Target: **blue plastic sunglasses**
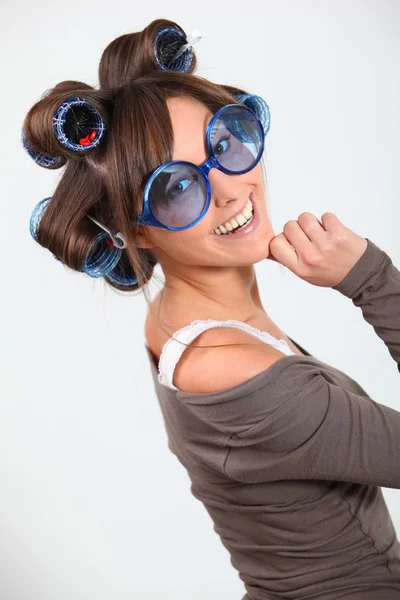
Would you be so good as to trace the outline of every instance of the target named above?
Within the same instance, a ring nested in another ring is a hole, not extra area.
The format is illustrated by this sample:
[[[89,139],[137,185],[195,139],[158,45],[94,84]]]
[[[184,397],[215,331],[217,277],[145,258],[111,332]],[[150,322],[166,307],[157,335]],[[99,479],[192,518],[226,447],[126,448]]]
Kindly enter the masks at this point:
[[[227,174],[237,175],[246,173],[255,167],[260,160],[264,150],[264,141],[265,133],[260,119],[251,109],[243,105],[229,104],[219,109],[212,117],[206,129],[206,143],[208,159],[199,166],[187,161],[169,161],[160,166],[151,174],[144,188],[142,213],[137,217],[136,222],[142,225],[148,225],[169,230],[185,230],[197,224],[207,212],[211,199],[211,188],[208,176],[209,171],[214,167]]]

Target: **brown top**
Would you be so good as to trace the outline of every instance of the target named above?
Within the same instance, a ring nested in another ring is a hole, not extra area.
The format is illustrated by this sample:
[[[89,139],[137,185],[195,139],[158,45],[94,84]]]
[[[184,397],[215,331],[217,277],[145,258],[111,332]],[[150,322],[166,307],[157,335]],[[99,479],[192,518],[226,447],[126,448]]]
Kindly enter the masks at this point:
[[[199,394],[173,389],[159,382],[157,360],[146,344],[155,389],[168,435],[168,446],[187,470],[192,483],[191,493],[203,503],[248,592],[241,600],[294,599],[355,600],[400,599],[400,546],[380,486],[400,489],[400,412],[373,400],[357,382],[340,370],[317,359],[296,344],[307,356],[289,354],[280,359],[269,368],[237,386],[215,393]],[[333,288],[352,300],[385,344],[400,373],[400,273],[386,253],[367,238],[368,244],[365,252],[340,284]]]

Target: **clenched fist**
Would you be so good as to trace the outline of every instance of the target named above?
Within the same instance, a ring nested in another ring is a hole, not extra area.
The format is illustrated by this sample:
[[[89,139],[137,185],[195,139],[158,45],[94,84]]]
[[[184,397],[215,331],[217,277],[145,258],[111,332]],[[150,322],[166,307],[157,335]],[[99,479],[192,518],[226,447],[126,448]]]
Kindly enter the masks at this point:
[[[286,267],[300,278],[313,285],[324,287],[334,287],[339,284],[363,255],[368,245],[367,239],[349,229],[333,214],[328,212],[323,214],[320,222],[312,213],[304,212],[295,220],[288,221],[283,228],[283,232],[275,236],[270,242],[268,259],[276,261]]]

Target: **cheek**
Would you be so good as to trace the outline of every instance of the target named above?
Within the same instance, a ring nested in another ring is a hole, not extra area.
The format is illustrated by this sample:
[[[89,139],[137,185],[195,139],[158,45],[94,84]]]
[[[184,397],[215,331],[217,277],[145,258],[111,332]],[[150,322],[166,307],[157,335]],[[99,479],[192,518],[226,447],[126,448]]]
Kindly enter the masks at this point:
[[[262,183],[262,177],[261,166],[261,162],[259,162],[250,173],[251,173],[252,177],[254,183],[257,184],[261,185]]]
[[[166,251],[170,253],[173,252],[176,260],[189,264],[201,264],[207,252],[208,246],[207,242],[210,240],[209,234],[212,228],[212,224],[210,221],[210,210],[199,223],[180,235],[177,234],[175,238],[172,241],[173,247]]]
[[[161,232],[158,236],[158,240],[157,245],[162,252],[174,259],[179,261],[186,255],[192,255],[195,249],[199,247],[200,241],[198,233],[193,231],[196,227],[196,226],[187,230],[179,232],[167,231]]]
[[[262,171],[261,168],[260,163],[259,163],[254,170],[255,172],[253,180],[255,185],[257,186],[258,194],[259,197],[262,193],[262,197],[264,197],[265,193],[265,187],[262,175]]]

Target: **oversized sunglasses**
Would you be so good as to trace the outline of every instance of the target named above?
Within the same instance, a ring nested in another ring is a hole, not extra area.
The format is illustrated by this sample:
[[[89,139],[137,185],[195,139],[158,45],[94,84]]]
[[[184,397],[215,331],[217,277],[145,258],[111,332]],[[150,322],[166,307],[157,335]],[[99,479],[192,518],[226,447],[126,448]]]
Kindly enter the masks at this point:
[[[254,111],[244,105],[230,104],[222,107],[213,115],[206,129],[206,144],[208,159],[199,166],[187,161],[169,161],[160,166],[151,174],[144,188],[142,213],[136,219],[137,223],[169,230],[184,230],[194,226],[206,215],[211,199],[211,188],[208,176],[209,171],[214,167],[227,174],[237,175],[246,173],[257,165],[263,155],[265,134],[261,121]]]

